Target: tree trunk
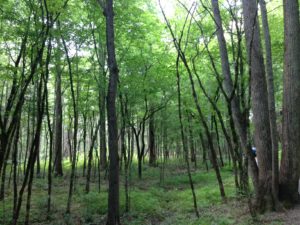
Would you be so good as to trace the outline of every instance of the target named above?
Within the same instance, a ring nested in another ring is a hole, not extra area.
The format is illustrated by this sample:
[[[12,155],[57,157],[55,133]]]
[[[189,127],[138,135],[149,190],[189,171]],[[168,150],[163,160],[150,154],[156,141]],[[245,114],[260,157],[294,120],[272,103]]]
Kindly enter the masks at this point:
[[[216,116],[212,116],[213,123],[215,128],[216,138],[217,145],[219,153],[220,163],[221,167],[224,167],[224,163],[221,149],[220,142],[219,133],[217,121],[215,117]]]
[[[36,176],[39,178],[41,174],[41,170],[40,159],[40,143],[38,143],[37,156],[37,163],[36,172]],[[41,133],[40,135],[42,135],[42,130]]]
[[[197,168],[196,154],[195,145],[194,147],[194,142],[193,131],[191,125],[191,117],[188,111],[187,115],[188,119],[188,123],[189,137],[190,152],[191,156],[191,162],[194,163],[194,167]]]
[[[93,152],[95,144],[97,137],[100,124],[100,122],[98,122],[95,131],[93,135],[93,128],[91,133],[92,137],[92,138],[89,151],[88,158],[87,175],[86,179],[86,183],[85,192],[88,193],[89,193],[90,189],[90,182],[91,172],[93,156]],[[96,168],[96,165],[95,166]]]
[[[207,158],[207,152],[206,148],[207,148],[206,144],[205,144],[203,136],[202,131],[199,131],[199,136],[202,148],[202,160],[205,165],[207,173],[209,169],[208,167]]]
[[[282,200],[293,203],[299,199],[298,188],[300,166],[299,165],[300,153],[299,149],[300,143],[300,86],[300,65],[299,61],[300,57],[300,35],[299,12],[299,5],[298,0],[283,0],[284,10],[284,31],[285,46],[284,69],[283,112],[283,152],[281,162],[279,195]]]
[[[48,180],[48,184],[47,209],[47,213],[48,213],[47,217],[49,217],[51,208],[51,204],[52,186],[52,168],[53,150],[53,133],[50,119],[49,110],[48,90],[48,87],[46,87],[46,106],[47,124],[50,138],[49,143],[50,141],[49,147],[49,151],[48,176],[47,175]]]
[[[100,160],[100,164],[102,169],[106,169],[107,167],[107,156],[106,137],[106,109],[105,96],[105,92],[99,91],[101,92],[99,97],[100,99],[100,121]],[[103,90],[103,87],[102,88]]]
[[[257,209],[260,211],[264,211],[269,206],[273,207],[271,187],[272,187],[272,144],[269,118],[268,97],[264,63],[261,45],[258,19],[257,14],[258,8],[256,0],[243,0],[244,23],[248,55],[251,92],[253,117],[254,131],[254,142],[256,146],[259,172],[259,181],[258,192],[256,197],[257,203]]]
[[[191,189],[192,192],[194,209],[195,213],[198,218],[200,217],[198,209],[196,196],[194,188],[194,184],[192,178],[190,167],[189,159],[188,154],[188,149],[186,137],[184,134],[184,130],[182,114],[181,97],[181,80],[179,70],[179,55],[177,56],[176,65],[176,71],[177,83],[178,103],[178,114],[180,125],[180,129],[181,137],[184,153],[185,162],[186,162],[188,176]]]
[[[64,39],[63,36],[61,36],[66,56],[67,60],[69,77],[71,93],[72,103],[73,112],[74,118],[73,137],[73,141],[72,150],[71,147],[70,149],[70,153],[71,155],[72,153],[71,166],[71,172],[69,189],[68,196],[66,212],[66,214],[70,214],[72,197],[73,196],[75,177],[76,164],[77,156],[77,141],[78,121],[78,115],[77,102],[75,94],[74,85],[74,80],[72,69],[71,61],[69,57],[68,50]],[[72,151],[73,148],[73,154]],[[70,142],[71,144],[71,139]]]
[[[86,138],[87,134],[87,120],[86,115],[83,115],[83,155],[84,159],[83,166],[83,177],[85,176],[86,168],[86,146],[87,142]]]
[[[118,144],[118,130],[117,126],[116,105],[117,84],[118,82],[119,70],[117,64],[115,50],[115,46],[114,19],[113,0],[106,0],[106,4],[104,10],[104,14],[106,18],[106,37],[108,58],[109,78],[109,83],[107,97],[107,112],[108,116],[109,150],[109,182],[108,205],[108,210],[107,225],[113,225],[120,224],[119,205],[119,167]]]
[[[128,131],[127,142],[128,140],[128,145],[126,146],[126,118],[128,118],[128,113],[127,98],[123,103],[123,97],[121,93],[120,94],[120,101],[121,121],[122,125],[121,130],[121,151],[123,156],[124,162],[124,173],[125,179],[124,183],[125,197],[125,212],[129,212],[130,205],[129,190],[129,176],[128,172],[130,160],[130,141],[131,143],[130,129],[127,130]]]
[[[230,101],[231,109],[235,127],[237,132],[240,139],[240,143],[244,153],[250,161],[250,165],[253,178],[253,182],[255,191],[257,192],[258,186],[258,168],[253,154],[251,150],[251,144],[247,133],[248,125],[245,117],[240,108],[238,96],[235,94],[234,87],[231,75],[227,48],[223,30],[222,21],[220,13],[218,0],[212,0],[213,11],[215,24],[217,31],[217,36],[218,40],[221,59],[222,66],[222,70],[224,77],[224,86],[228,100]]]
[[[155,141],[155,134],[154,119],[154,115],[151,115],[149,119],[149,165],[151,166],[155,166],[156,164],[156,158]]]
[[[18,192],[17,172],[18,160],[17,155],[18,157],[18,143],[20,131],[20,126],[21,122],[19,122],[17,128],[17,129],[14,140],[14,149],[12,157],[13,163],[13,212],[15,211],[17,206]]]
[[[141,139],[141,143],[142,141],[141,146],[141,159],[144,164],[145,149],[145,126],[146,122],[147,121],[143,120],[142,124]]]
[[[274,86],[272,58],[271,44],[271,40],[268,21],[266,5],[265,0],[259,0],[261,12],[265,43],[266,57],[267,84],[268,90],[268,96],[269,112],[270,124],[272,144],[272,192],[273,198],[277,206],[278,203],[278,196],[279,174],[278,149],[278,137],[276,120],[276,116]]]
[[[160,5],[163,15],[173,39],[174,45],[176,48],[179,57],[183,63],[187,73],[190,82],[192,95],[200,120],[205,129],[205,133],[209,144],[211,156],[211,161],[213,165],[218,183],[220,192],[220,194],[223,200],[227,199],[226,198],[224,187],[221,175],[220,170],[217,164],[217,157],[212,141],[211,134],[209,130],[208,125],[199,102],[199,98],[195,87],[195,83],[193,78],[193,74],[188,62],[185,54],[181,46],[181,40],[182,36],[180,37],[178,41],[168,20],[163,10],[162,9],[161,5]]]

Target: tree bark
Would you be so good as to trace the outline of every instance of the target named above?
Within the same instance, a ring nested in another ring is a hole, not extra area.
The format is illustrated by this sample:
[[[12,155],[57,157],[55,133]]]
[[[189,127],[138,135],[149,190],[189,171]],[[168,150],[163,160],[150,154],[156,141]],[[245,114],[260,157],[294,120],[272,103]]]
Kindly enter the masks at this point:
[[[99,120],[93,135],[93,128],[91,132],[92,138],[88,155],[87,175],[86,180],[85,192],[88,193],[89,193],[90,189],[90,181],[92,165],[93,156],[93,152],[95,144],[97,137],[100,124],[100,122]]]
[[[155,166],[156,164],[156,158],[155,141],[155,132],[154,119],[154,115],[151,115],[149,119],[149,165],[151,166]]]
[[[60,57],[57,57],[56,64],[56,71],[55,92],[55,116],[54,141],[54,145],[55,163],[54,167],[56,176],[63,176],[62,159],[62,118],[62,100],[61,79],[61,74]],[[58,44],[60,47],[60,43],[58,40]],[[60,51],[60,49],[57,50]]]
[[[108,58],[109,77],[109,81],[107,97],[107,107],[109,147],[109,182],[108,205],[108,210],[107,225],[113,225],[120,224],[119,205],[119,167],[118,144],[118,130],[117,126],[116,103],[117,85],[118,83],[119,71],[116,59],[115,46],[114,18],[113,0],[106,0],[106,4],[104,10],[104,14],[106,18],[106,39]]]
[[[247,133],[248,125],[246,119],[243,114],[241,110],[239,105],[239,101],[238,97],[235,92],[230,70],[230,66],[229,61],[227,48],[223,30],[222,21],[220,13],[218,0],[212,0],[213,11],[215,24],[217,32],[217,36],[218,40],[221,59],[223,76],[224,76],[224,86],[226,93],[225,97],[230,99],[231,110],[236,130],[240,139],[240,143],[244,153],[248,157],[250,164],[255,192],[257,193],[258,187],[258,168],[253,154],[251,150],[251,144]]]
[[[190,112],[187,112],[188,124],[189,138],[190,152],[191,158],[191,162],[194,163],[194,167],[197,168],[196,152],[194,144],[194,139],[193,132],[191,124],[192,123],[190,114],[188,113]]]
[[[273,207],[271,186],[272,188],[272,144],[269,118],[268,97],[264,61],[261,47],[259,26],[257,12],[258,14],[258,8],[256,0],[243,0],[244,25],[246,38],[249,67],[250,80],[253,116],[254,132],[254,140],[257,150],[257,156],[259,172],[259,184],[256,199],[257,207],[258,211],[263,211],[269,206]]]
[[[190,164],[188,154],[188,149],[186,137],[184,134],[183,118],[182,114],[181,95],[181,80],[179,70],[179,55],[177,56],[176,65],[176,71],[177,83],[178,103],[178,114],[180,125],[180,129],[181,137],[183,148],[185,161],[186,163],[188,176],[191,189],[193,198],[194,209],[195,213],[198,218],[200,217],[199,210],[198,212],[197,200],[194,188],[194,184],[193,182],[190,168]]]
[[[87,135],[87,117],[84,113],[83,118],[83,155],[84,159],[83,166],[83,177],[85,176],[86,168],[86,151],[87,137],[86,139]]]
[[[100,110],[100,133],[99,131],[100,137],[100,164],[102,169],[106,169],[107,167],[107,155],[106,130],[106,110],[105,95],[105,91],[100,91],[101,93],[99,94],[100,102],[100,106],[99,104]],[[103,85],[104,87],[100,88],[105,90],[105,85]],[[102,79],[105,80],[105,77]]]
[[[221,167],[224,167],[224,163],[222,153],[220,144],[220,140],[218,126],[217,121],[215,117],[216,116],[212,116],[212,119],[214,124],[216,136],[217,146],[218,148],[220,161]]]
[[[279,174],[278,151],[278,137],[276,119],[275,97],[273,72],[272,55],[271,44],[271,40],[268,21],[266,5],[265,0],[259,0],[262,18],[262,23],[263,27],[265,44],[266,56],[267,85],[268,89],[268,96],[269,112],[270,124],[272,144],[272,192],[273,198],[277,206],[278,200],[278,196]]]
[[[74,80],[72,69],[71,61],[69,57],[68,49],[66,45],[66,43],[63,37],[64,36],[61,36],[66,56],[68,67],[69,78],[70,84],[72,103],[73,113],[74,117],[73,138],[73,142],[72,149],[70,146],[70,155],[73,149],[72,157],[71,162],[71,172],[69,189],[68,196],[66,212],[66,214],[70,214],[71,209],[71,205],[74,188],[75,179],[75,175],[77,156],[77,141],[78,121],[78,116],[77,101],[75,93],[74,84]],[[70,142],[71,144],[71,139]]]
[[[283,101],[283,142],[282,140],[283,152],[281,162],[279,195],[281,200],[293,203],[299,199],[298,188],[300,166],[299,165],[300,153],[299,149],[300,143],[300,97],[300,65],[299,61],[300,57],[300,35],[299,12],[299,5],[298,0],[283,0],[284,12],[284,39],[285,43],[284,64],[284,78]]]

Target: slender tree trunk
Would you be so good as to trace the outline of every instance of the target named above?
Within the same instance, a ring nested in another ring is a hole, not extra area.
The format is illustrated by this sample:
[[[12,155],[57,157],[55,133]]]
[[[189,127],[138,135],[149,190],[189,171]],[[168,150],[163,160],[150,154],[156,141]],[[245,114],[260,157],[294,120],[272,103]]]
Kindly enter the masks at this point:
[[[86,141],[87,131],[87,123],[86,119],[87,121],[86,115],[83,115],[83,155],[84,159],[83,166],[83,177],[85,176],[86,168],[86,145],[87,139]]]
[[[0,201],[3,201],[5,196],[5,186],[6,176],[7,172],[6,171],[8,162],[7,162],[9,158],[11,148],[8,148],[5,155],[4,160],[4,162],[2,170],[1,179],[0,196]]]
[[[156,158],[155,141],[155,134],[154,119],[154,115],[151,115],[149,119],[149,165],[151,166],[155,166],[156,164]]]
[[[128,141],[127,154],[127,160],[125,162],[125,180],[124,184],[125,192],[125,211],[128,212],[129,212],[130,208],[130,204],[129,187],[129,172],[130,166],[131,150],[130,152],[131,146],[131,142],[132,136],[130,131],[132,130],[128,129],[127,132],[128,138],[127,143]]]
[[[125,194],[125,212],[129,212],[130,207],[129,188],[129,176],[128,171],[130,163],[130,143],[131,141],[130,130],[128,130],[128,134],[127,138],[128,144],[126,148],[126,118],[128,118],[128,114],[127,99],[123,102],[123,97],[121,93],[120,95],[120,99],[121,117],[122,126],[121,129],[121,151],[123,155],[124,161],[124,166],[125,180],[124,184]]]
[[[99,91],[101,92],[99,97],[100,99],[100,139],[100,162],[102,170],[107,168],[107,159],[106,134],[106,109],[105,96],[105,92],[103,94],[103,91]],[[105,91],[105,86],[104,85],[104,89]],[[103,90],[103,87],[102,88]]]
[[[62,126],[62,122],[63,124],[62,118],[63,114],[62,113],[62,100],[61,79],[61,72],[62,74],[60,62],[61,58],[57,57],[56,64],[56,71],[55,92],[55,117],[54,138],[54,143],[55,163],[54,167],[55,171],[55,176],[63,176],[62,157],[62,131],[63,133]],[[60,47],[60,42],[58,39],[58,44]]]
[[[73,137],[73,147],[72,145],[73,150],[72,157],[71,172],[69,190],[67,203],[66,214],[70,214],[72,197],[73,195],[75,178],[77,155],[77,141],[78,121],[78,117],[77,102],[75,94],[73,78],[74,78],[73,75],[71,61],[69,57],[68,50],[65,41],[63,37],[61,37],[62,39],[63,44],[67,60],[68,66],[69,77],[71,92],[73,111],[74,118]],[[71,149],[70,152],[72,151]]]
[[[21,122],[19,122],[16,133],[14,141],[14,149],[12,158],[13,162],[13,212],[15,211],[17,206],[18,190],[17,174],[18,158],[17,159],[18,153],[18,143],[20,131],[20,126]]]
[[[139,135],[134,136],[136,137],[137,152],[138,166],[138,176],[140,180],[142,177],[142,157],[141,148],[139,142],[140,142],[139,139]]]
[[[72,124],[73,116],[72,118],[70,114],[69,116],[70,120],[69,126],[67,132],[67,143],[68,145],[66,150],[68,151],[69,162],[72,164],[72,160],[73,156],[72,150],[73,146],[72,141]],[[55,166],[56,161],[56,157],[55,156],[54,164]]]
[[[222,168],[224,165],[223,157],[220,144],[220,140],[218,126],[217,121],[214,115],[213,117],[212,117],[215,129],[216,135],[217,144],[219,153],[220,161]]]
[[[109,82],[107,98],[108,129],[109,137],[109,182],[108,205],[108,210],[107,225],[113,225],[120,224],[119,205],[119,167],[118,144],[118,130],[117,126],[116,105],[116,101],[117,87],[119,72],[116,59],[115,48],[114,15],[113,4],[113,0],[106,0],[106,3],[104,7],[104,14],[106,18],[106,37],[108,58],[109,78]]]
[[[49,131],[47,130],[47,126],[46,124],[44,129],[45,131],[44,137],[44,141],[43,143],[45,156],[44,157],[43,173],[43,174],[42,178],[45,179],[46,171],[47,162],[48,158],[49,150]]]
[[[52,169],[53,151],[53,133],[50,119],[49,110],[48,91],[47,89],[46,104],[47,123],[50,138],[49,143],[50,141],[49,148],[49,152],[48,171],[48,187],[47,206],[47,211],[48,215],[49,215],[51,208],[51,204],[52,186]]]
[[[89,193],[90,189],[90,183],[91,169],[92,165],[93,153],[94,148],[97,137],[100,124],[100,122],[98,122],[98,123],[95,130],[94,135],[91,131],[92,138],[89,151],[88,158],[87,175],[86,179],[86,183],[85,192],[88,193]]]
[[[182,116],[181,99],[181,86],[179,68],[179,55],[177,56],[176,65],[176,70],[177,82],[178,102],[178,114],[180,123],[180,127],[182,143],[183,147],[184,153],[187,169],[188,176],[193,198],[193,201],[195,213],[198,218],[200,217],[198,209],[196,196],[194,188],[194,184],[192,178],[190,168],[190,164],[188,156],[188,150],[186,137],[184,134],[184,129]]]
[[[31,104],[29,104],[29,109],[28,113],[27,114],[27,122],[26,137],[26,147],[24,159],[23,169],[23,173],[25,173],[26,167],[27,158],[29,146],[30,146],[30,133],[31,131],[30,126],[31,128],[30,123],[30,112],[29,111],[31,111],[32,110],[31,108]]]
[[[142,125],[141,140],[142,143],[141,148],[141,157],[143,161],[143,162],[144,164],[144,160],[143,160],[145,155],[145,145],[146,147],[145,142],[145,128],[146,122],[144,119]]]
[[[209,169],[209,167],[208,169],[207,156],[207,151],[206,149],[207,147],[204,141],[203,135],[201,131],[199,131],[199,136],[202,147],[202,160],[205,165],[207,173]]]
[[[17,207],[18,195],[18,182],[17,178],[18,162],[18,144],[20,132],[20,125],[21,121],[19,121],[19,124],[18,124],[14,140],[13,149],[14,150],[12,155],[13,171],[13,191],[14,195],[13,200],[13,212],[15,211]]]
[[[279,174],[278,148],[278,137],[276,120],[275,97],[273,72],[272,55],[271,44],[271,40],[268,21],[266,5],[265,0],[259,0],[262,18],[262,23],[263,27],[265,44],[266,54],[266,62],[267,80],[268,94],[269,112],[270,124],[272,144],[272,193],[276,208],[278,204],[278,196]]]
[[[221,197],[225,200],[226,198],[224,187],[221,175],[220,170],[217,163],[217,157],[210,131],[208,125],[201,108],[200,105],[197,93],[195,88],[195,84],[193,79],[192,72],[190,68],[186,58],[184,52],[182,52],[181,46],[177,43],[173,33],[171,30],[174,39],[175,45],[183,63],[187,71],[189,77],[193,99],[199,116],[199,118],[204,127],[205,131],[205,135],[206,135],[209,146],[211,157],[210,157],[213,167],[215,171],[219,187]],[[170,24],[169,26],[170,31],[171,29]]]
[[[35,132],[29,153],[29,157],[22,186],[19,192],[18,200],[17,202],[17,206],[14,211],[12,225],[16,225],[18,220],[21,207],[22,203],[22,198],[28,181],[27,193],[28,191],[27,198],[26,208],[25,221],[25,225],[29,225],[30,205],[31,201],[32,185],[35,164],[37,157],[40,140],[44,110],[46,94],[46,85],[47,79],[45,79],[43,73],[38,85],[38,89],[37,93],[38,97],[37,102],[38,109],[37,110],[37,120]]]
[[[252,172],[254,188],[257,194],[258,186],[258,168],[253,154],[251,150],[251,143],[247,133],[248,126],[247,121],[242,112],[239,105],[239,101],[238,97],[235,93],[234,86],[231,75],[228,55],[226,43],[224,35],[224,29],[223,31],[222,21],[220,13],[218,0],[212,0],[213,11],[215,24],[217,31],[217,36],[218,40],[221,59],[222,66],[222,70],[224,77],[224,86],[226,93],[226,98],[229,98],[230,102],[232,115],[234,122],[235,127],[237,132],[240,139],[240,143],[244,153],[250,161],[251,172]]]
[[[36,175],[39,179],[41,175],[41,170],[40,155],[40,143],[38,143],[38,147],[37,160]],[[42,136],[42,130],[40,135]]]
[[[229,118],[229,122],[232,138],[232,146],[233,150],[232,154],[233,164],[236,169],[235,174],[235,184],[238,189],[243,193],[248,193],[248,173],[245,174],[244,171],[248,171],[248,167],[244,167],[243,162],[243,158],[242,153],[239,149],[239,145],[238,138],[234,124],[231,107],[232,106],[228,105]],[[235,165],[235,161],[237,162],[237,166]]]
[[[191,115],[190,117],[189,112],[187,112],[188,116],[187,115],[188,119],[188,123],[189,139],[190,150],[191,158],[191,162],[193,162],[196,169],[197,167],[196,153],[194,143],[193,131],[191,125]]]

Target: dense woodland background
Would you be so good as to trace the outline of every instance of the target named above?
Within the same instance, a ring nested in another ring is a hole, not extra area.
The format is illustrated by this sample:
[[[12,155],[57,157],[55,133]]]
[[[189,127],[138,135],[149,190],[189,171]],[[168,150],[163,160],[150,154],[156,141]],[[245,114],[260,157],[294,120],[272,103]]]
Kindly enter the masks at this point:
[[[146,0],[1,0],[0,5],[0,224],[225,224],[298,224],[299,220],[285,221],[280,215],[296,205],[299,199],[298,186],[300,171],[300,33],[298,0],[194,0]]]

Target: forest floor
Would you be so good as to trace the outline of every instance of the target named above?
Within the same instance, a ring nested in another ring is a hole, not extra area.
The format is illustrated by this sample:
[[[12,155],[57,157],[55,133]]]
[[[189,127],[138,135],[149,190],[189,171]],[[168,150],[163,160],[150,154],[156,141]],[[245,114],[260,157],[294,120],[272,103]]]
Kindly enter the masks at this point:
[[[202,168],[198,169],[193,169],[192,174],[195,187],[200,218],[196,217],[194,211],[192,197],[188,179],[185,168],[178,165],[183,165],[183,162],[168,162],[165,167],[164,174],[160,167],[149,167],[145,164],[144,168],[142,181],[137,178],[136,165],[132,166],[132,174],[130,180],[131,185],[130,190],[130,213],[125,213],[124,177],[121,172],[120,192],[121,222],[125,225],[180,225],[239,224],[243,225],[254,224],[300,224],[300,206],[286,212],[278,213],[267,213],[263,215],[259,215],[255,222],[251,217],[247,205],[247,199],[236,196],[233,178],[233,171],[228,167],[224,167],[221,171],[227,198],[227,202],[222,202],[214,172],[212,169],[208,172]],[[47,201],[47,179],[39,178],[34,180],[31,212],[30,219],[32,225],[94,225],[105,224],[107,209],[107,180],[104,180],[104,172],[102,172],[100,190],[100,194],[96,175],[94,177],[94,171],[91,186],[91,191],[88,195],[84,191],[85,183],[85,179],[82,175],[82,169],[79,168],[77,172],[76,189],[72,201],[71,215],[65,215],[69,181],[69,174],[65,172],[65,176],[60,178],[54,178],[53,183],[52,210],[48,220],[46,211]],[[9,224],[12,210],[12,189],[7,189],[7,193],[5,201],[0,203],[0,224]],[[20,216],[20,224],[24,223],[24,206]],[[69,170],[69,164],[66,162],[65,170]],[[26,203],[26,195],[24,195],[23,207]]]
[[[300,205],[298,205],[293,208],[282,212],[270,212],[265,214],[264,217],[266,218],[264,218],[266,222],[268,221],[272,224],[277,224],[271,221],[278,221],[278,224],[291,225],[299,225],[300,223]],[[280,220],[280,224],[279,222]]]

